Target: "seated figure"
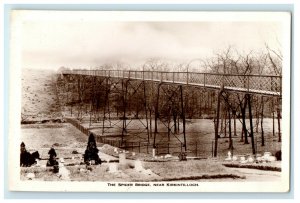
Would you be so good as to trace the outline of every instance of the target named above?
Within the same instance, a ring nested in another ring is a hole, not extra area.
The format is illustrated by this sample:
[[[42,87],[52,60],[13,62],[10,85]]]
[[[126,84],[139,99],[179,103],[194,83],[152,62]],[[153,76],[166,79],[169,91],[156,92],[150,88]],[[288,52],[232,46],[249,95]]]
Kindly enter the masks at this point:
[[[88,141],[87,147],[84,154],[84,162],[88,165],[90,165],[92,161],[94,161],[96,165],[101,164],[102,162],[98,155],[99,150],[97,148],[95,139],[93,134],[90,134]]]
[[[27,151],[25,145],[23,141],[20,146],[20,166],[23,167],[29,167],[34,164],[37,163],[36,160],[36,159],[40,159],[38,151],[37,151],[33,153],[32,154]]]

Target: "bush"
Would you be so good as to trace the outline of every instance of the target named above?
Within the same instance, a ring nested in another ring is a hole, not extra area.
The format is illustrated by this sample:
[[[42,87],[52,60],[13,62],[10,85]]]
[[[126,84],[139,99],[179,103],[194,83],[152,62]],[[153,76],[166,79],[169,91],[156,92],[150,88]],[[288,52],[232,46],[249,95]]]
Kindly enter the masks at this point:
[[[281,153],[282,154],[281,150],[280,150],[276,152],[275,155],[276,159],[279,161],[281,161],[282,160],[281,155],[282,157]]]

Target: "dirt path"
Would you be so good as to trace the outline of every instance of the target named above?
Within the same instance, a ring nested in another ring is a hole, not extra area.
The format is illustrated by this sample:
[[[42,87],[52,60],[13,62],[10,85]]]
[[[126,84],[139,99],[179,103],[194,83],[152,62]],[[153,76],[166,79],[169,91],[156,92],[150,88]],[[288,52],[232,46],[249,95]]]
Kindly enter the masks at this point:
[[[240,168],[233,168],[232,170],[242,176],[245,176],[246,178],[247,179],[242,179],[238,181],[248,181],[246,182],[252,181],[256,181],[254,182],[261,181],[280,181],[281,179],[281,172],[273,171],[267,171],[254,169]]]

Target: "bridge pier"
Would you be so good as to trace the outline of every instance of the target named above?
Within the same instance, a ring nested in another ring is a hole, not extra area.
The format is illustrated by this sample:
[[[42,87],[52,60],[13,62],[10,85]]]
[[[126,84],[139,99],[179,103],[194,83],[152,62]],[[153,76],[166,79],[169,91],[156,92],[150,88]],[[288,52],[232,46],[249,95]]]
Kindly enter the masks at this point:
[[[221,97],[223,90],[221,90],[218,92],[217,103],[216,115],[215,122],[215,136],[214,147],[214,151],[213,156],[216,157],[217,157],[218,148],[218,144],[219,132],[218,133],[219,125],[220,110],[221,98]]]
[[[156,137],[158,133],[158,123],[159,111],[158,107],[159,109],[159,102],[160,92],[160,88],[162,84],[160,82],[157,87],[156,103],[155,106],[155,116],[154,129],[155,127],[154,131],[153,146],[153,148],[156,148]]]
[[[252,154],[254,155],[256,154],[256,150],[254,149],[256,149],[254,141],[255,138],[254,137],[253,127],[252,116],[252,110],[251,95],[249,94],[246,95],[247,98],[249,114],[250,128],[251,146],[252,144]]]
[[[278,128],[278,142],[281,142],[282,141],[281,134],[281,122],[280,124],[281,116],[281,106],[280,108],[281,101],[280,103],[281,99],[279,98],[277,98],[277,106],[278,104],[277,110],[277,114]]]
[[[182,113],[181,117],[182,115],[183,128],[184,144],[185,151],[187,151],[186,136],[186,127],[185,112],[185,108],[183,98],[183,89],[182,85],[180,85],[180,89],[181,103],[181,109]]]
[[[157,86],[156,98],[155,107],[155,125],[153,143],[153,147],[156,148],[157,146],[157,136],[160,135],[160,140],[165,140],[165,133],[164,129],[168,130],[167,131],[167,142],[169,147],[171,143],[179,145],[184,148],[184,151],[187,151],[186,130],[186,117],[185,113],[186,109],[186,106],[188,102],[188,96],[184,93],[183,89],[183,85],[160,83]],[[180,123],[182,123],[182,134],[179,130],[180,126]],[[164,128],[159,128],[158,125],[166,127]]]
[[[123,118],[122,116],[123,121],[122,128],[122,133],[121,142],[123,145],[124,139],[124,137],[127,131],[126,129],[127,127],[126,119],[127,119],[126,115],[127,99],[127,92],[128,84],[128,80],[124,81],[123,79],[122,81],[122,91],[123,95],[122,93],[123,103]]]

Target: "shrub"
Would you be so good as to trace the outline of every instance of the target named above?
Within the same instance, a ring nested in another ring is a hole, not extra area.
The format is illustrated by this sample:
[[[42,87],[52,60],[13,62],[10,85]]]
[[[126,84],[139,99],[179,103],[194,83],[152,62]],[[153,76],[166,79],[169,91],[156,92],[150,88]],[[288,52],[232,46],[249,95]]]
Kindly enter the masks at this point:
[[[281,153],[282,154],[281,150],[280,150],[276,152],[275,155],[276,159],[279,161],[281,161],[282,160],[281,155],[282,157]]]

